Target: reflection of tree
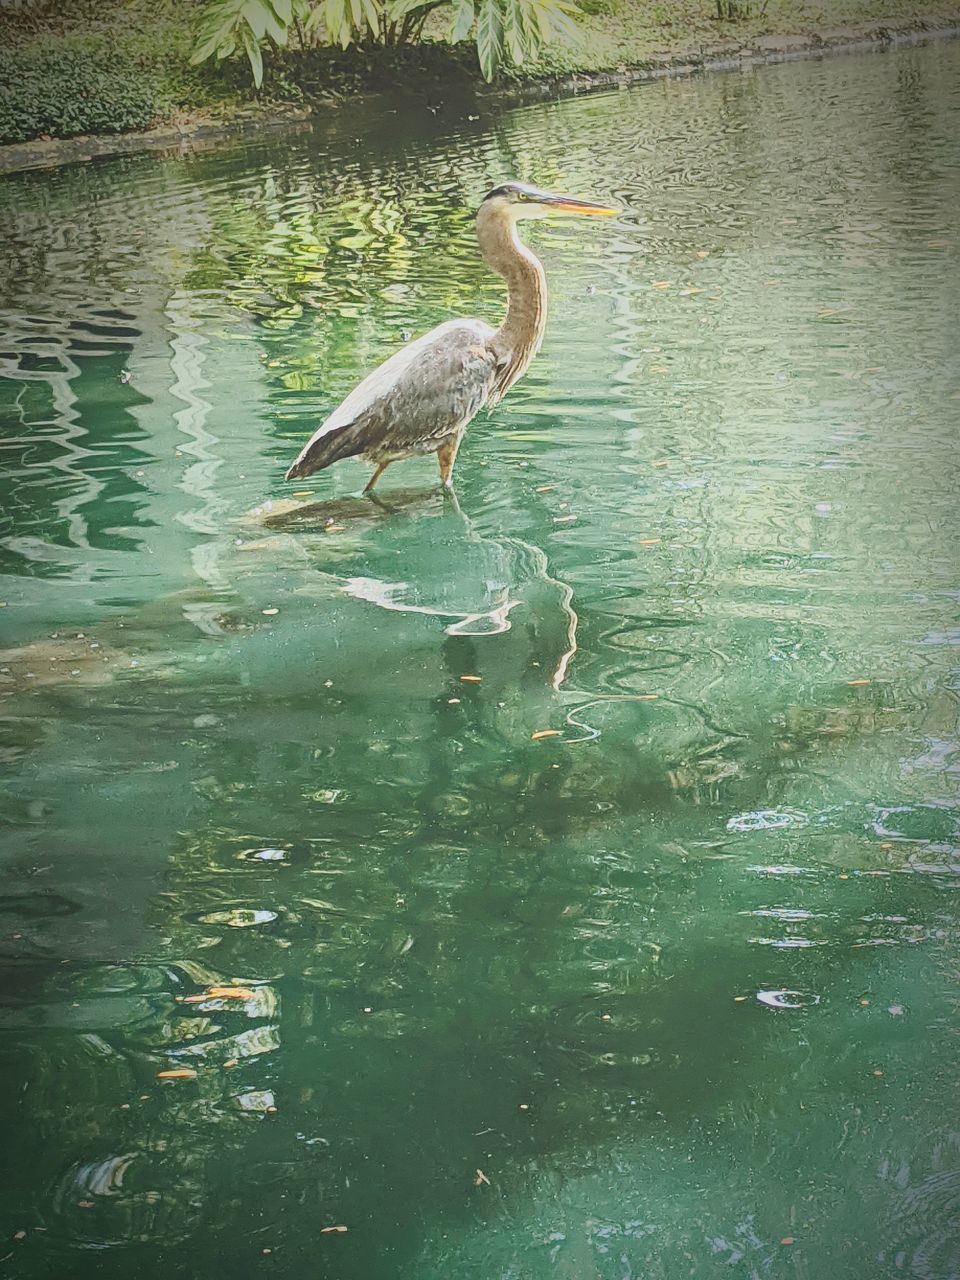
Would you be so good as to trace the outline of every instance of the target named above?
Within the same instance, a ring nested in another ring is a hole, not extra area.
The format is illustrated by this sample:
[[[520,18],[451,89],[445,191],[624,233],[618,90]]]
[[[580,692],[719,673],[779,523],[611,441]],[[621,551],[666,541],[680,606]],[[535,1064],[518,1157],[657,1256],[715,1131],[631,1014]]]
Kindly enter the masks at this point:
[[[563,765],[527,742],[510,746],[489,677],[457,707],[437,698],[430,712],[431,731],[412,736],[396,768],[422,781],[415,795],[370,807],[366,778],[379,767],[360,741],[342,760],[324,756],[330,785],[343,787],[348,811],[316,806],[312,823],[294,801],[288,818],[253,836],[250,828],[196,830],[174,851],[166,893],[156,902],[163,928],[185,954],[202,947],[215,966],[191,976],[195,987],[217,978],[269,983],[282,1001],[277,1034],[239,1069],[222,1070],[239,1041],[203,1032],[185,1044],[182,1024],[170,1023],[165,1053],[198,1066],[201,1098],[171,1089],[169,1106],[184,1107],[167,1140],[182,1143],[187,1164],[173,1181],[182,1197],[192,1168],[197,1197],[217,1167],[219,1212],[241,1212],[256,1183],[283,1169],[284,1198],[271,1197],[269,1220],[280,1236],[306,1211],[320,1224],[347,1221],[353,1234],[341,1275],[381,1275],[383,1230],[391,1232],[395,1261],[425,1219],[465,1213],[473,1170],[479,1165],[498,1177],[528,1160],[553,1162],[653,1121],[657,1110],[676,1116],[729,1100],[741,1086],[736,1064],[716,1060],[693,1100],[674,1068],[691,1022],[703,1037],[718,1032],[729,995],[713,938],[698,938],[702,893],[709,889],[719,788],[722,811],[763,806],[776,796],[778,759],[787,771],[822,739],[813,715],[791,740],[761,743],[762,723],[751,722],[734,754],[739,772],[711,782],[699,733],[685,748],[666,725],[645,751],[586,753]],[[255,1130],[224,1124],[224,1110],[235,1090],[238,1098],[276,1099],[269,1164]],[[451,636],[443,642],[450,678],[479,663],[476,638]],[[276,912],[276,919],[259,930],[206,923],[200,917],[258,908]],[[666,900],[686,946],[663,959],[657,911]],[[287,779],[290,799],[308,782],[305,763]],[[290,1230],[291,1268],[311,1234]],[[678,881],[671,841],[686,851],[682,886]],[[256,812],[249,803],[226,802],[239,820]],[[221,1238],[221,1246],[241,1257],[245,1243]]]
[[[322,1224],[350,1223],[340,1275],[383,1275],[383,1234],[400,1261],[428,1221],[467,1214],[475,1167],[519,1185],[525,1163],[560,1162],[657,1119],[728,1104],[742,1086],[736,1063],[717,1061],[692,1100],[675,1068],[688,1026],[721,1038],[729,977],[716,962],[716,939],[701,934],[703,901],[716,877],[717,815],[769,807],[797,768],[868,728],[858,716],[756,712],[723,738],[677,704],[619,707],[632,724],[608,720],[599,745],[565,753],[530,741],[516,682],[521,665],[505,647],[499,671],[487,648],[517,643],[528,658],[563,647],[566,621],[554,595],[526,607],[538,614],[497,637],[446,635],[440,654],[448,688],[400,718],[356,682],[344,693],[349,734],[316,707],[264,741],[256,717],[241,719],[200,775],[204,790],[190,829],[175,842],[154,919],[168,955],[204,959],[88,972],[85,987],[56,975],[65,1008],[76,998],[87,1016],[99,984],[112,987],[107,1006],[93,1024],[102,1046],[101,1093],[84,1097],[60,1199],[65,1228],[100,1238],[173,1243],[202,1232],[230,1259],[244,1259],[258,1241],[237,1227],[254,1203],[266,1209],[267,1245],[288,1234],[287,1267],[302,1266]],[[156,1084],[157,1069],[192,1065],[198,1080]],[[202,996],[218,983],[250,988],[251,1001]],[[80,1040],[58,1078],[76,1080],[90,1040]],[[549,671],[528,665],[527,679],[549,689]],[[461,673],[482,670],[481,685],[462,685]],[[50,1125],[62,1099],[45,1093]],[[116,1117],[117,1096],[132,1107]],[[668,903],[671,925],[657,918]]]

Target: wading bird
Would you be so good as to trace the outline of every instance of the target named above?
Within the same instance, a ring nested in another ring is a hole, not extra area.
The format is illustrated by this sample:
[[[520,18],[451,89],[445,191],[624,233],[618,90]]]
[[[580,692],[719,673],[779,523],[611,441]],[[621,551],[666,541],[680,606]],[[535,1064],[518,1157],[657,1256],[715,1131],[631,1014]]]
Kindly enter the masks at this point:
[[[595,216],[617,214],[617,209],[511,182],[493,188],[482,201],[476,217],[476,232],[483,259],[508,283],[508,313],[498,330],[478,318],[446,321],[390,357],[359,384],[316,431],[287,472],[286,479],[306,476],[346,457],[361,456],[377,467],[364,492],[369,492],[392,461],[436,452],[443,486],[451,487],[454,462],[465,428],[481,408],[495,406],[525,371],[542,342],[546,316],[546,285],[542,264],[517,237],[516,222],[560,212]]]

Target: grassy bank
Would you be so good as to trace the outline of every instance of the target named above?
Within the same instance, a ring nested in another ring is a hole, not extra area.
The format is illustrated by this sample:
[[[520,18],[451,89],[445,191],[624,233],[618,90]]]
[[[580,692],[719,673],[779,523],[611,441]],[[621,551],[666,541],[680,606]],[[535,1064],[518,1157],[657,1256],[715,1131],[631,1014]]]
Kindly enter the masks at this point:
[[[254,93],[245,61],[190,66],[194,4],[184,0],[34,0],[15,9],[0,9],[0,144],[13,144],[89,135],[113,135],[161,129],[180,133],[276,118],[299,107],[320,109],[355,94],[412,85],[437,94],[452,77],[482,84],[472,43],[451,46],[441,41],[440,23],[421,45],[387,49],[315,49],[270,55],[262,92]],[[582,0],[579,41],[552,45],[534,62],[504,69],[499,82],[507,87],[570,77],[615,74],[752,53],[757,56],[827,42],[877,36],[884,31],[960,22],[960,5],[954,0],[769,0],[740,6],[750,12],[733,20],[719,20],[715,0]],[[9,146],[7,168],[18,166]]]

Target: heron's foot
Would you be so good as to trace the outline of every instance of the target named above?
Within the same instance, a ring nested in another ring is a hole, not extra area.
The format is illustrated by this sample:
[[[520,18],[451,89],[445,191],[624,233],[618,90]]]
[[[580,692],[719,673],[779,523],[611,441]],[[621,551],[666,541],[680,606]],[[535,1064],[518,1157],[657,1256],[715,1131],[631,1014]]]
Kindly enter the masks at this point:
[[[391,514],[395,512],[398,508],[383,499],[380,494],[372,491],[368,487],[363,492],[361,496],[367,499],[367,501],[378,507],[383,512]]]
[[[456,490],[451,481],[440,484],[439,488],[442,496],[442,500],[451,507],[456,514],[462,516],[463,513],[461,508]]]

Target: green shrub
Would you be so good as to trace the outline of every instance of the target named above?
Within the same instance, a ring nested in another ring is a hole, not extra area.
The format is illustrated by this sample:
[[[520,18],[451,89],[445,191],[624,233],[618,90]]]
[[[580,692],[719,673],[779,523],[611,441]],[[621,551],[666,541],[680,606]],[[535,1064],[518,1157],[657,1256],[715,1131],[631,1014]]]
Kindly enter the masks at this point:
[[[90,133],[110,133],[147,128],[171,105],[164,100],[155,75],[145,74],[145,69],[132,60],[112,54],[103,48],[89,49],[26,46],[0,53],[0,143],[27,141],[42,135],[66,137]]]
[[[243,52],[248,59],[255,86],[260,89],[264,75],[263,48],[285,49],[294,30],[301,49],[314,41],[342,47],[400,47],[420,42],[428,18],[442,10],[451,44],[473,39],[482,76],[491,81],[504,66],[517,66],[537,56],[547,43],[559,39],[575,40],[577,36],[576,17],[582,12],[574,0],[203,0],[195,22],[196,44],[190,60],[195,65],[214,58],[221,61]]]

